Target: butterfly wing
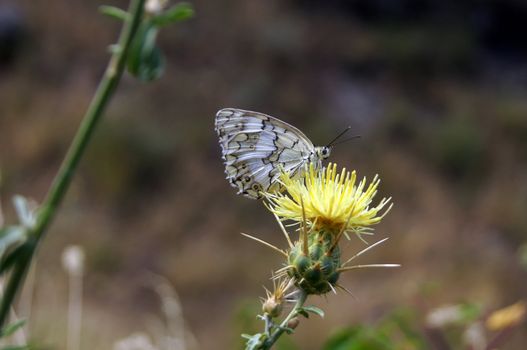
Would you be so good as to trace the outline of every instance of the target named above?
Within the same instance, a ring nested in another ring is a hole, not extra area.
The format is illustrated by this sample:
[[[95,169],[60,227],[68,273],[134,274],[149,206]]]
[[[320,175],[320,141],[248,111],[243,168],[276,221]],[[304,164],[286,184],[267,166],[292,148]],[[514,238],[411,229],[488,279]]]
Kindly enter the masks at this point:
[[[281,167],[287,172],[294,174],[314,153],[314,145],[300,130],[278,119],[261,113],[230,108],[219,110],[215,120],[215,129],[218,134],[227,177],[232,186],[238,189],[238,193],[254,199],[261,197],[260,191],[271,191],[278,187],[276,181],[279,176]]]

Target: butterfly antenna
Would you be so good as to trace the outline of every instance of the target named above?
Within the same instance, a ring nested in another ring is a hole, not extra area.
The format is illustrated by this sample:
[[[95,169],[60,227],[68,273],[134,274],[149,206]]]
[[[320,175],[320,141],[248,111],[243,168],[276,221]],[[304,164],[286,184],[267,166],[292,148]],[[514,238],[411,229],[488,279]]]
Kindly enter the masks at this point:
[[[351,126],[349,126],[339,134],[330,142],[326,145],[326,147],[330,147],[330,146],[334,145],[335,141],[336,141],[351,129]]]
[[[356,139],[361,137],[361,135],[356,135],[352,136],[346,139],[339,142],[333,143],[332,146],[333,146],[347,142],[351,140]]]

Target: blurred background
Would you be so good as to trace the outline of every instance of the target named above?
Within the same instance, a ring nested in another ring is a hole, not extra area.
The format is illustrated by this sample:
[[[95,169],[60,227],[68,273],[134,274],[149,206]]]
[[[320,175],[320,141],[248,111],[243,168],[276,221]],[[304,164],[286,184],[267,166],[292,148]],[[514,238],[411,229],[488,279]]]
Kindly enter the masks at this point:
[[[320,349],[339,328],[357,324],[374,325],[396,309],[411,309],[422,322],[429,310],[449,304],[469,303],[478,305],[485,314],[527,297],[527,2],[516,0],[457,1],[451,0],[377,0],[215,1],[195,0],[195,18],[162,31],[159,43],[167,58],[166,75],[149,85],[125,76],[95,136],[59,214],[41,248],[21,301],[20,317],[30,314],[29,334],[36,344],[49,349],[64,349],[67,320],[68,278],[61,265],[61,252],[70,244],[80,245],[85,251],[84,307],[82,333],[83,348],[110,349],[117,340],[136,332],[155,332],[154,320],[164,314],[158,297],[148,285],[152,273],[164,276],[179,294],[187,329],[193,334],[200,349],[239,349],[240,333],[262,328],[255,318],[264,284],[270,289],[270,272],[280,267],[282,256],[238,234],[244,231],[284,248],[286,244],[275,221],[261,203],[237,196],[225,179],[212,119],[219,108],[232,107],[254,110],[276,116],[302,129],[315,144],[323,145],[349,125],[361,138],[335,147],[331,160],[370,178],[378,173],[382,180],[379,198],[392,195],[395,206],[378,227],[370,243],[389,236],[391,240],[361,257],[359,263],[401,263],[402,269],[359,270],[342,276],[342,283],[354,293],[355,299],[344,293],[311,299],[327,312],[325,318],[311,317],[288,340],[288,349]],[[41,202],[97,85],[109,56],[106,48],[117,39],[120,23],[97,12],[98,5],[109,4],[127,8],[127,1],[5,1],[0,2],[0,157],[2,202],[7,222],[16,218],[9,199],[18,193]],[[509,336],[505,349],[520,349],[527,341],[525,324]],[[346,257],[364,248],[364,244],[354,237],[344,248]]]

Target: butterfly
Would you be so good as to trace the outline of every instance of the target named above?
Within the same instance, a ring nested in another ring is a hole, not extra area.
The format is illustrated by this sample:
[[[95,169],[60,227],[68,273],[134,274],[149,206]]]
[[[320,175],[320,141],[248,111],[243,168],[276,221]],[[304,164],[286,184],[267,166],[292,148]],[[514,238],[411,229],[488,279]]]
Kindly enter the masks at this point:
[[[322,160],[329,157],[331,150],[331,143],[327,146],[315,147],[311,141],[297,128],[274,117],[262,113],[232,108],[226,108],[218,111],[215,118],[215,129],[219,137],[219,141],[222,151],[222,158],[224,162],[226,177],[232,186],[238,189],[238,193],[253,199],[258,199],[262,197],[262,192],[272,192],[280,189],[280,185],[277,181],[282,171],[286,172],[293,176],[299,175],[305,165],[311,162],[320,168]]]

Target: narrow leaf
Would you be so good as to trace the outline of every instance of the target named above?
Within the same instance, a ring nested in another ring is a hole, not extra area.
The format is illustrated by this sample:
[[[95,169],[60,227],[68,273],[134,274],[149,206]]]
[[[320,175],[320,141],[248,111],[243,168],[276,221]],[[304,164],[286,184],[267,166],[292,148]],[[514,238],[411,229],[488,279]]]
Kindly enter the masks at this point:
[[[13,334],[20,328],[26,324],[26,320],[19,320],[17,321],[4,327],[0,332],[0,338],[7,337]]]
[[[296,331],[295,330],[289,327],[281,327],[281,329],[282,329],[288,334],[292,334]]]
[[[263,344],[264,338],[265,340],[265,335],[262,333],[257,333],[253,335],[243,334],[242,335],[243,338],[247,339],[245,350],[256,350],[260,348]]]
[[[130,50],[127,63],[128,71],[137,78],[143,81],[151,81],[161,76],[165,66],[165,61],[160,50],[156,45],[156,40],[158,32],[158,28],[149,22],[146,22],[139,28]]]
[[[128,21],[130,17],[130,15],[125,11],[119,8],[112,6],[103,5],[99,7],[99,11],[103,14],[116,19],[123,21]]]
[[[305,317],[305,318],[309,318],[309,313],[302,308],[297,310],[297,314],[299,314]]]
[[[324,318],[324,312],[320,308],[313,306],[304,306],[302,309],[307,312],[309,312],[317,315],[321,317],[322,318]]]
[[[28,228],[32,228],[36,223],[36,217],[33,209],[29,200],[21,195],[15,195],[12,199],[19,221],[22,225]]]
[[[9,226],[0,229],[0,258],[2,258],[5,252],[9,249],[25,241],[26,237],[26,228],[19,226]]]
[[[190,18],[194,15],[194,11],[191,5],[187,3],[180,3],[175,5],[169,9],[154,17],[152,21],[156,26],[160,27],[168,25],[173,23],[182,21],[186,20]]]

